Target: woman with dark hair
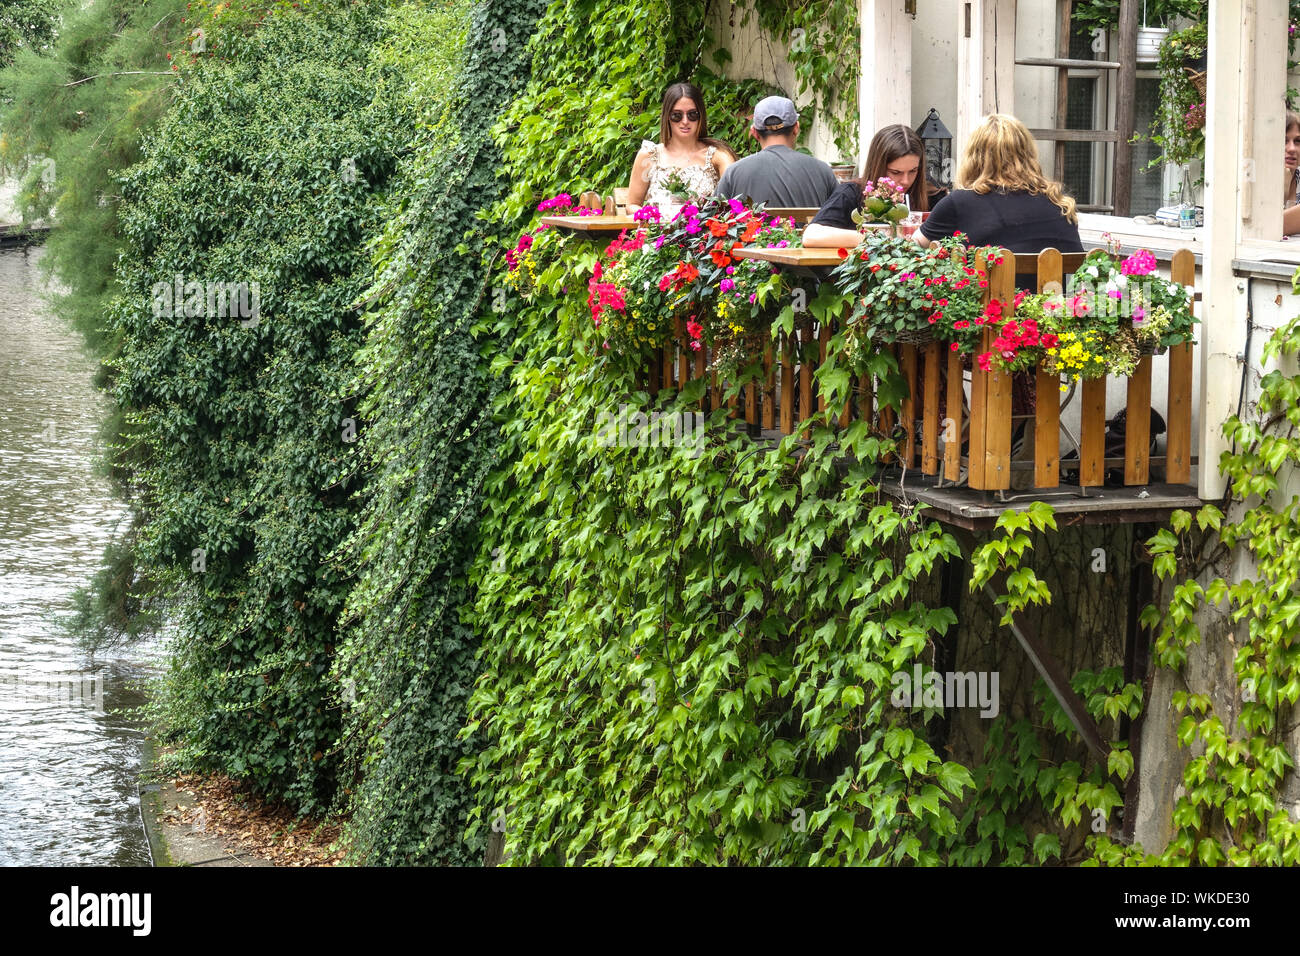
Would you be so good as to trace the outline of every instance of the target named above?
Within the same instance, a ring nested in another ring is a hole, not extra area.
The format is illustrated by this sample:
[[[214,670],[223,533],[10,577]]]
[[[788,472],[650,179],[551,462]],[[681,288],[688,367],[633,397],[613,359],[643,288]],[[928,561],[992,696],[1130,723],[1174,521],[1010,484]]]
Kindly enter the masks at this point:
[[[803,235],[803,245],[809,247],[851,248],[861,242],[862,236],[852,219],[852,212],[863,208],[865,183],[876,184],[883,176],[902,186],[912,212],[923,212],[929,210],[924,168],[924,146],[917,133],[905,125],[886,126],[876,133],[870,144],[862,177],[839,185],[805,229]]]
[[[1287,110],[1286,119],[1284,160],[1286,177],[1285,181],[1283,223],[1283,235],[1289,236],[1300,232],[1300,198],[1297,194],[1297,186],[1300,182],[1300,114]]]
[[[628,194],[628,209],[634,211],[644,204],[669,205],[675,202],[667,186],[673,177],[685,184],[691,197],[702,199],[712,195],[723,172],[737,157],[726,143],[708,136],[707,115],[701,91],[691,83],[676,83],[665,91],[661,112],[659,144],[643,141],[633,166]]]

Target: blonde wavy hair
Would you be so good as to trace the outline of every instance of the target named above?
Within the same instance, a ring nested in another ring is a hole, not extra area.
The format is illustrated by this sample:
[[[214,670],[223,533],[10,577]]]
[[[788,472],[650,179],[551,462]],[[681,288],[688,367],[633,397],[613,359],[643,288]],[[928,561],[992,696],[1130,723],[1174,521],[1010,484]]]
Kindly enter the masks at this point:
[[[1013,190],[1045,195],[1060,208],[1070,223],[1077,224],[1076,201],[1065,193],[1061,183],[1048,180],[1042,171],[1035,143],[1027,127],[1016,118],[1005,114],[989,114],[972,132],[967,142],[957,177],[958,186],[984,195],[992,189]]]

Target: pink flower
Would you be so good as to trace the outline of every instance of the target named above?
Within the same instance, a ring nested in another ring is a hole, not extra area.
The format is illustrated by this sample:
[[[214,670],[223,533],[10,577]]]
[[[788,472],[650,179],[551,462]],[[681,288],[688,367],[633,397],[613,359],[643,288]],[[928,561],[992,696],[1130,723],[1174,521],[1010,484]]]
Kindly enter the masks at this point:
[[[733,198],[728,200],[728,202],[730,209],[733,214],[738,215],[745,211],[745,205],[738,200]]]
[[[735,265],[726,267],[725,272],[728,275],[733,275],[735,271]]]
[[[1121,272],[1126,275],[1146,275],[1156,271],[1157,263],[1153,254],[1149,251],[1140,249],[1121,263]]]
[[[1146,313],[1144,309],[1140,306],[1134,307],[1132,318],[1134,323],[1139,323],[1144,320]]]
[[[751,294],[748,298],[748,300],[751,304],[755,303],[756,299],[756,294]]]
[[[729,278],[724,278],[720,283],[719,289],[723,292],[728,292],[734,289],[735,285],[735,281]]]
[[[991,370],[991,357],[992,353],[982,353],[977,360],[981,370],[987,372]]]
[[[685,226],[685,233],[693,235],[700,232],[700,226],[697,218],[693,218],[688,219]]]

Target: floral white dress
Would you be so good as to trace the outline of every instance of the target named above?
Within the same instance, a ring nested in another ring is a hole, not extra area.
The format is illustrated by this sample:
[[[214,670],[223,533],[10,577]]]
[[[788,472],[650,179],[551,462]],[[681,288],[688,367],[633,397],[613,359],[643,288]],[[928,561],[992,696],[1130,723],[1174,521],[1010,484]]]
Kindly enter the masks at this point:
[[[667,180],[675,173],[686,183],[693,199],[701,200],[713,195],[720,177],[712,162],[716,147],[708,147],[704,162],[685,166],[670,165],[662,143],[658,145],[643,139],[640,150],[650,152],[650,160],[643,175],[649,184],[644,203],[661,207],[674,206],[676,202],[666,187]]]

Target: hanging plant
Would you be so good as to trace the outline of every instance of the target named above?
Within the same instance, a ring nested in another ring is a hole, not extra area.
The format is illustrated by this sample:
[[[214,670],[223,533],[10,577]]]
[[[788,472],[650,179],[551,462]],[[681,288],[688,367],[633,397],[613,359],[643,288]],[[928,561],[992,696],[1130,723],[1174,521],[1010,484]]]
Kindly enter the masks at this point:
[[[1148,164],[1148,168],[1155,168],[1167,163],[1186,165],[1205,156],[1205,72],[1190,67],[1188,63],[1204,56],[1207,48],[1207,28],[1205,24],[1197,24],[1170,35],[1161,46],[1159,55],[1160,105],[1153,123],[1150,139],[1160,148],[1161,154]]]

